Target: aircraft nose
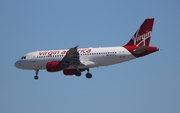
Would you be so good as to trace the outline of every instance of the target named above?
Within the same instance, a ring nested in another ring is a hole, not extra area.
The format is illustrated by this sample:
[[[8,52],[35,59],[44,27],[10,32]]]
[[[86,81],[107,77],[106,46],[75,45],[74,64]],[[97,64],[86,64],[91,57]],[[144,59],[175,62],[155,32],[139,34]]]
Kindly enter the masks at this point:
[[[14,64],[14,65],[16,68],[20,68],[21,64],[19,61],[16,61]]]

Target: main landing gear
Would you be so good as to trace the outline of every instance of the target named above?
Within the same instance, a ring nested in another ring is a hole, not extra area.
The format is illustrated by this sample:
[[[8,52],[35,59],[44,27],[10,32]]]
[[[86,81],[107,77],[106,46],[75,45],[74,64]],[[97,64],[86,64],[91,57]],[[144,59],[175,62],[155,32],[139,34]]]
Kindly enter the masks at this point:
[[[35,80],[38,80],[39,76],[38,78],[38,74],[39,70],[38,69],[34,71],[37,71],[35,73],[36,75],[34,77]]]
[[[92,75],[89,71],[89,69],[87,69],[86,78],[90,79],[91,77],[92,79]]]
[[[75,74],[75,75],[79,77],[80,75],[81,77],[81,71],[79,70],[77,70]]]
[[[85,76],[87,76],[85,77],[89,79],[92,78],[92,75],[89,71],[89,69],[78,69],[75,74],[75,75],[79,77],[80,75],[81,77],[81,72],[87,70],[87,72]]]
[[[86,72],[86,78],[90,79],[91,77],[92,79],[92,74],[88,72],[87,74]]]

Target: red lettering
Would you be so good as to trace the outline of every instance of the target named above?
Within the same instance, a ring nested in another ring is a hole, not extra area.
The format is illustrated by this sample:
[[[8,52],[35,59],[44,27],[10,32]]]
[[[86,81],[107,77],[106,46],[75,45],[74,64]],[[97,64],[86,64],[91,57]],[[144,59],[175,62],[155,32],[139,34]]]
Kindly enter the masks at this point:
[[[39,52],[39,55],[42,55],[42,52]]]
[[[84,53],[82,54],[89,53],[91,52],[91,49],[81,49],[77,51],[80,53]]]
[[[60,52],[61,51],[56,51],[56,54],[59,54]]]
[[[51,56],[52,52],[50,51],[49,50],[48,55]]]
[[[86,52],[89,53],[91,52],[91,49],[87,49]]]
[[[62,54],[66,54],[68,52],[65,50],[60,53]]]
[[[48,53],[46,52],[39,52],[39,55],[46,55]]]
[[[41,55],[45,56],[46,55],[51,55],[49,56],[54,55],[56,55],[60,53],[60,51],[41,51],[43,52],[39,52],[40,57]]]
[[[68,50],[64,50],[60,52],[61,51],[56,50],[58,51],[43,51],[39,52],[39,55],[42,56],[49,55],[50,56],[60,54],[67,54]],[[90,53],[91,51],[91,49],[78,49],[78,52],[82,54]]]
[[[81,53],[85,53],[85,50],[81,50]]]

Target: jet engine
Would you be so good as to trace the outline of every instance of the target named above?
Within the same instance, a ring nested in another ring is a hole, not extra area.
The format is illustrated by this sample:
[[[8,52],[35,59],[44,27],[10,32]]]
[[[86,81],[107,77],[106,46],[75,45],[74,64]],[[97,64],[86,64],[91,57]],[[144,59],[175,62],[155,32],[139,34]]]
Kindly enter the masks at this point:
[[[51,62],[47,62],[46,66],[46,70],[49,72],[54,72],[61,71],[61,70],[69,67],[69,62],[63,62],[57,61],[53,61]]]
[[[49,72],[56,72],[62,70],[61,65],[60,67],[60,62],[56,62],[58,61],[54,62],[47,62],[46,66],[46,70]]]
[[[63,69],[64,76],[65,75],[74,75],[77,71],[77,69]]]

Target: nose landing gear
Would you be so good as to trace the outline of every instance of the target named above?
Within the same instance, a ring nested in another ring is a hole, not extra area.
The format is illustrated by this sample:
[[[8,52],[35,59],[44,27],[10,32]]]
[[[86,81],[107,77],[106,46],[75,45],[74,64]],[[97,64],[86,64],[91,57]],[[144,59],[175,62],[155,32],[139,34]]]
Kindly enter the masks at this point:
[[[38,74],[39,70],[38,69],[34,71],[37,71],[35,73],[36,75],[34,77],[35,80],[38,80],[39,76],[38,78]]]

